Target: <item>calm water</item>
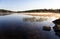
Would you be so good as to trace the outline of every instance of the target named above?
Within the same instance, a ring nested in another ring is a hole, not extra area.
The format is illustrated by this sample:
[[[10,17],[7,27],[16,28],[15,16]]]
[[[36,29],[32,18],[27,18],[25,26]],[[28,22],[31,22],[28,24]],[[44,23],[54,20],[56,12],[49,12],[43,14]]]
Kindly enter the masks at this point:
[[[60,39],[60,38],[57,34],[56,36],[56,31],[55,33],[52,27],[51,30],[52,31],[45,31],[43,30],[43,26],[48,26],[53,27],[55,24],[51,22],[57,19],[54,17],[49,17],[37,16],[33,16],[21,14],[9,14],[11,15],[0,16],[0,38],[1,38],[5,39],[3,38],[10,39]]]

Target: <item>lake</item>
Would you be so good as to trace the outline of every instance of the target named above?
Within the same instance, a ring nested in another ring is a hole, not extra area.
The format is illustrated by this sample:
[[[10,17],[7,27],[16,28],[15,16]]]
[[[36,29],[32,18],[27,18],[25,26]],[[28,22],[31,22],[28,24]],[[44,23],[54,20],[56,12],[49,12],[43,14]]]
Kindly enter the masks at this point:
[[[55,25],[52,21],[56,20],[58,18],[54,17],[49,17],[45,16],[47,17],[43,16],[34,16],[22,14],[20,14],[14,13],[16,14],[12,14],[1,16],[0,17],[0,39],[60,39],[59,35],[57,34],[56,36],[56,32],[54,32],[53,26],[55,26]],[[51,27],[51,31],[47,31],[43,30],[43,26],[50,26]]]

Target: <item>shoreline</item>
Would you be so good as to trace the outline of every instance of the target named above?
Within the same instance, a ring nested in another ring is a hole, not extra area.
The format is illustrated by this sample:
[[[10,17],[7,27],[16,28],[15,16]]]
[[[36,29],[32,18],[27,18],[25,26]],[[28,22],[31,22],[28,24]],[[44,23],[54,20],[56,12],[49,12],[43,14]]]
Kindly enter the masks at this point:
[[[60,13],[22,13],[22,14],[34,16],[42,16],[53,17],[51,16],[56,17],[59,19],[60,19]]]

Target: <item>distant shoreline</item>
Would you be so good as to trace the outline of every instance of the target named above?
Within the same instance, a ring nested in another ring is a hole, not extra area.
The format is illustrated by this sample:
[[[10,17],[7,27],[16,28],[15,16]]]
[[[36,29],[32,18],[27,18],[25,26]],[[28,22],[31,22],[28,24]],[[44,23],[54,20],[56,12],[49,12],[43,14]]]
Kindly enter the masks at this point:
[[[21,13],[24,14],[34,16],[44,16],[47,17],[45,16],[50,17],[55,17],[60,19],[60,14],[58,13]]]
[[[37,9],[31,10],[19,11],[13,11],[4,9],[0,9],[0,12],[7,13],[5,12],[14,13],[33,13],[37,12],[35,13],[40,12],[45,12],[56,13],[60,13],[60,9]]]
[[[14,11],[2,9],[0,9],[0,15],[7,15],[15,13],[20,13],[33,16],[54,16],[58,18],[60,18],[60,9],[39,9],[33,10],[21,11]]]

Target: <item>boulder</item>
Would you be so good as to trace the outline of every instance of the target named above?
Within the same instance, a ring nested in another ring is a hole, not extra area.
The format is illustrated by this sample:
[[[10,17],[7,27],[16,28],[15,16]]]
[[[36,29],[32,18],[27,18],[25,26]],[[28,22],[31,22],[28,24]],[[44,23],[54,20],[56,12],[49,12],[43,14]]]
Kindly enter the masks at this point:
[[[54,31],[60,31],[60,25],[55,26],[53,27]]]
[[[56,25],[53,27],[54,31],[60,31],[60,19],[58,19],[52,22]]]
[[[53,22],[55,25],[59,25],[60,23],[60,19],[56,19],[58,20],[54,20]]]
[[[43,30],[48,31],[52,30],[51,29],[51,27],[47,26],[43,26]]]

